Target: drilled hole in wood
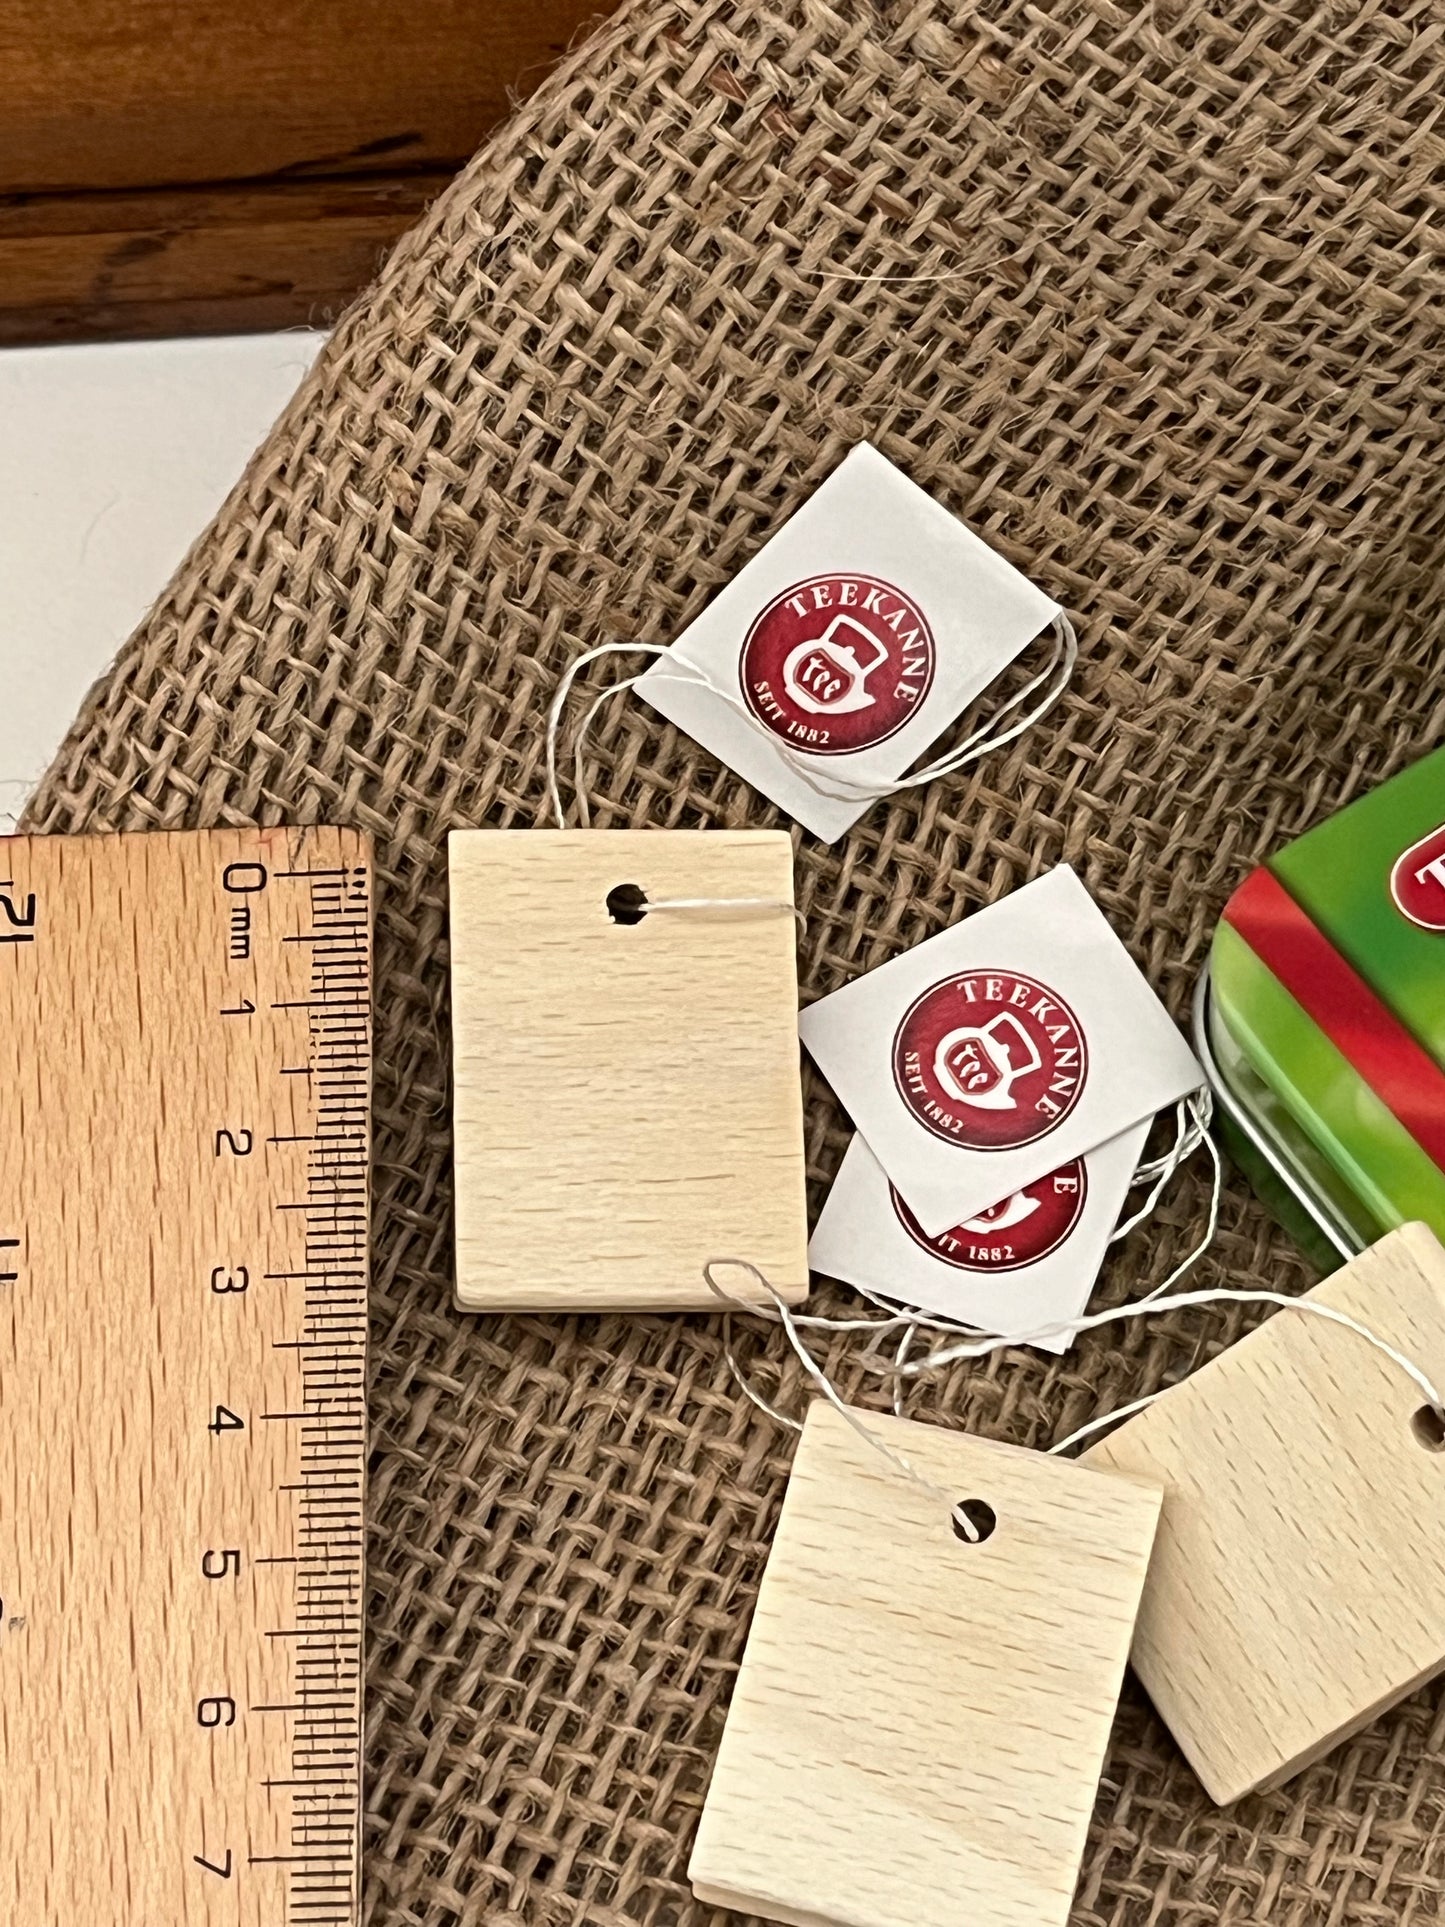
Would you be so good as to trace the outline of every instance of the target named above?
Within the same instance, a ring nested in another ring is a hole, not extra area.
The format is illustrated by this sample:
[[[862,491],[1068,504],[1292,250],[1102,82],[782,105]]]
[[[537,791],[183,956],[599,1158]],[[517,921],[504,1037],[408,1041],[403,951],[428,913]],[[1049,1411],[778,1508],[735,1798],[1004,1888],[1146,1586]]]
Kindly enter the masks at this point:
[[[953,1529],[958,1538],[968,1544],[978,1544],[988,1539],[996,1527],[997,1517],[993,1508],[985,1501],[975,1498],[962,1499],[954,1506],[951,1518]]]
[[[648,898],[637,884],[626,883],[612,887],[606,898],[606,907],[612,920],[621,925],[631,926],[640,923],[646,914]]]
[[[1418,1442],[1427,1449],[1434,1452],[1445,1450],[1445,1413],[1432,1405],[1423,1405],[1413,1414],[1411,1422],[1412,1430]]]

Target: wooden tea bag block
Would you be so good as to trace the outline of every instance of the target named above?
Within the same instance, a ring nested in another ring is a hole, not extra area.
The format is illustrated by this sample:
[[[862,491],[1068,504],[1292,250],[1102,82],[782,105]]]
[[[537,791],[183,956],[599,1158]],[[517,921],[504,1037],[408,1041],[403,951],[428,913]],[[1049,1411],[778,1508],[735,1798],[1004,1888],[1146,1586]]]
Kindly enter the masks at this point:
[[[1135,1669],[1211,1796],[1222,1804],[1289,1778],[1445,1668],[1445,1459],[1434,1419],[1401,1369],[1349,1329],[1305,1313],[1285,1309],[1083,1455],[1089,1465],[1159,1480],[1165,1488],[1164,1511],[1132,1653]],[[1445,1251],[1423,1225],[1396,1230],[1306,1296],[1348,1314],[1416,1362],[1437,1384],[1445,1382]]]
[[[458,1305],[471,1310],[719,1309],[701,1271],[710,1258],[745,1258],[794,1303],[807,1295],[806,1219],[791,842],[784,832],[553,831],[457,831],[450,840]],[[615,921],[608,898],[625,885],[649,899],[762,900],[766,908],[657,912],[632,923]],[[741,1270],[726,1275],[738,1295],[762,1296]]]
[[[871,1433],[993,1529],[977,1544],[955,1533],[952,1504],[908,1478],[826,1402],[808,1412],[689,1869],[702,1901],[809,1927],[1063,1927],[1069,1912],[1161,1501],[1158,1487],[1028,1451],[873,1413],[858,1414]]]

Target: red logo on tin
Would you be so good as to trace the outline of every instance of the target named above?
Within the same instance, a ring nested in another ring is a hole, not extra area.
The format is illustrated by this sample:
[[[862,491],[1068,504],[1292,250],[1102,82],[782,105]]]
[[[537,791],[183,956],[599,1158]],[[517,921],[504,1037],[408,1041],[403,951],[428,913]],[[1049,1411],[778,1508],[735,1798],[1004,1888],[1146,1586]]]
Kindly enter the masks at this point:
[[[927,1129],[946,1141],[977,1150],[1007,1150],[1042,1138],[1065,1119],[1081,1095],[1087,1071],[1087,1049],[1077,1021],[1067,1005],[1043,984],[1015,972],[978,970],[945,980],[923,993],[907,1011],[894,1038],[893,1057],[894,1080],[906,1106]]]
[[[905,1230],[927,1253],[957,1268],[976,1272],[1013,1270],[1036,1263],[1059,1248],[1074,1230],[1082,1214],[1088,1189],[1084,1160],[1076,1159],[936,1238],[928,1237],[896,1189],[890,1186],[894,1210]]]
[[[813,755],[851,754],[875,746],[898,732],[916,711],[932,684],[936,650],[928,621],[915,601],[891,585],[871,576],[837,573],[814,576],[783,591],[755,618],[744,642],[740,663],[741,688],[751,713],[782,740]]]
[[[1412,922],[1428,930],[1445,931],[1445,824],[1407,849],[1397,860],[1390,875],[1390,891],[1397,908]]]

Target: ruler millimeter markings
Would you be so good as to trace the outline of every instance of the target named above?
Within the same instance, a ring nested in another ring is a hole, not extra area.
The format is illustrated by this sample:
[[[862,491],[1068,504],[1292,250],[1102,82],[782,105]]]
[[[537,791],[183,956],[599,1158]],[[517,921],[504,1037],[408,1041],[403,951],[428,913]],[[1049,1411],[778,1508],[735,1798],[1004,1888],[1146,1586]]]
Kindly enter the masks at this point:
[[[359,1917],[370,1071],[371,855],[362,834],[325,828],[0,840],[0,1922],[70,1927],[355,1927]]]

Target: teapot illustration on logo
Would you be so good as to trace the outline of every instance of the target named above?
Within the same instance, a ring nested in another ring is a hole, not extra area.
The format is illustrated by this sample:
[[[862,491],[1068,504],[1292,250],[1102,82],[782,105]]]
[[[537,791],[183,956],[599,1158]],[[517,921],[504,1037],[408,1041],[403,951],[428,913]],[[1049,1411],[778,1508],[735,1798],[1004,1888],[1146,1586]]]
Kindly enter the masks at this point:
[[[1043,1061],[1030,1035],[1012,1015],[1005,1010],[980,1027],[962,1026],[945,1033],[936,1047],[933,1069],[941,1087],[957,1100],[980,1109],[999,1111],[1017,1108],[1010,1089],[1017,1079],[1041,1068]]]
[[[1010,1229],[1032,1217],[1041,1207],[1041,1201],[1022,1188],[1008,1198],[989,1207],[963,1222],[960,1229],[981,1235]]]
[[[836,716],[872,707],[877,698],[866,689],[869,676],[888,659],[888,649],[864,626],[846,614],[837,614],[821,636],[797,644],[786,657],[781,671],[785,690],[799,708],[810,714]]]

